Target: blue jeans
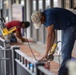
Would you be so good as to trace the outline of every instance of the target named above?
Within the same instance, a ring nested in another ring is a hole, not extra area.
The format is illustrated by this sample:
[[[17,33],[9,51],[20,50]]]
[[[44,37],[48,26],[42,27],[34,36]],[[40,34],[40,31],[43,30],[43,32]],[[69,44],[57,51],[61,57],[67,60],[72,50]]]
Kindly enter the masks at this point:
[[[17,39],[13,33],[12,32],[10,39],[10,43],[17,42]]]
[[[67,67],[66,66],[66,62],[71,59],[72,50],[75,42],[76,36],[76,26],[72,26],[70,27],[65,30],[63,30],[62,39],[62,60],[63,60],[61,64],[61,66],[59,70],[59,74],[57,75],[67,75],[68,71]]]

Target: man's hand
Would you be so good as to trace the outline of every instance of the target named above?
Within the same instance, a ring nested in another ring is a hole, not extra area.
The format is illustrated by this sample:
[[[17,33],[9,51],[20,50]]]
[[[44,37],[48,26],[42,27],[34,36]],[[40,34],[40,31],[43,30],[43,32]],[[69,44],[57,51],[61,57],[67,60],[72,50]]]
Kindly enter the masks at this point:
[[[37,42],[33,40],[28,40],[28,42],[35,43]]]
[[[38,61],[42,61],[47,60],[48,53],[45,53],[42,57],[38,59]]]
[[[26,42],[26,39],[22,38],[21,40],[22,42]]]
[[[23,38],[20,40],[23,42],[27,42],[36,43],[36,41]]]
[[[16,34],[17,38],[18,38],[23,42],[27,42],[36,43],[36,41],[32,40],[22,37],[21,33],[17,31],[16,30]]]

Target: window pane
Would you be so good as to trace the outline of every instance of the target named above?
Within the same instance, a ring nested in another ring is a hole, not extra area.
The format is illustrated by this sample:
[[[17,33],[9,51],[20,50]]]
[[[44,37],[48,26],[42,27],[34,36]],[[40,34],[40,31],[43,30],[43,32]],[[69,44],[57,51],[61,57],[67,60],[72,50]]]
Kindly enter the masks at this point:
[[[54,7],[57,7],[58,5],[58,0],[54,0]]]
[[[39,9],[42,9],[42,0],[39,0]]]
[[[65,3],[65,8],[68,9],[69,7],[69,0],[66,0]]]
[[[74,0],[74,7],[76,7],[76,0]]]
[[[50,0],[46,0],[46,6],[44,7],[49,8],[50,8]]]
[[[36,0],[33,0],[33,11],[37,10],[36,9]]]

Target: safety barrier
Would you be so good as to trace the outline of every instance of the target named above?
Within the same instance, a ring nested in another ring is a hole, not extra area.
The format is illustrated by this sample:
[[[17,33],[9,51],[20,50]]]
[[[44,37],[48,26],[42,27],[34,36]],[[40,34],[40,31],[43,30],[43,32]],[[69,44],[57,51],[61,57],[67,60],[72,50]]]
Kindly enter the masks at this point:
[[[0,75],[14,75],[13,70],[14,72],[14,68],[13,55],[12,51],[13,52],[12,50],[18,49],[20,48],[17,46],[13,46],[13,49],[12,48],[10,45],[8,40],[4,40],[1,36],[0,38]]]
[[[0,75],[54,75],[44,67],[45,63],[43,62],[38,62],[29,57],[21,51],[20,52],[20,47],[16,46],[9,46],[11,45],[7,42],[9,41],[6,41],[2,38],[0,36]]]
[[[13,54],[14,60],[14,65],[15,63],[14,67],[15,65],[14,74],[15,75],[26,75],[24,74],[29,75],[53,75],[50,71],[45,68],[44,65],[46,63],[42,62],[38,62],[33,59],[32,59],[19,50],[17,49],[15,50],[13,50],[13,52],[14,56]]]
[[[12,59],[10,58],[12,58],[11,54],[12,54],[10,47],[10,45],[8,45],[8,41],[6,41],[2,38],[0,36],[0,75],[12,75]]]

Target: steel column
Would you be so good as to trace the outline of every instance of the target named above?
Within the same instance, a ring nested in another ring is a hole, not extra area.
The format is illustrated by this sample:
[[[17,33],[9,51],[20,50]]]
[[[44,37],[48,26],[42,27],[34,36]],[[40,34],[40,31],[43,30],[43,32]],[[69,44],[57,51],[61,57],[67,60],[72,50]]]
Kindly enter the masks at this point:
[[[50,0],[50,6],[51,8],[55,5],[53,5],[53,0]]]
[[[69,3],[69,5],[70,3],[69,8],[74,8],[74,0],[70,0]]]
[[[36,40],[39,41],[39,29],[37,29],[36,32]],[[36,10],[39,10],[39,0],[36,0]]]

